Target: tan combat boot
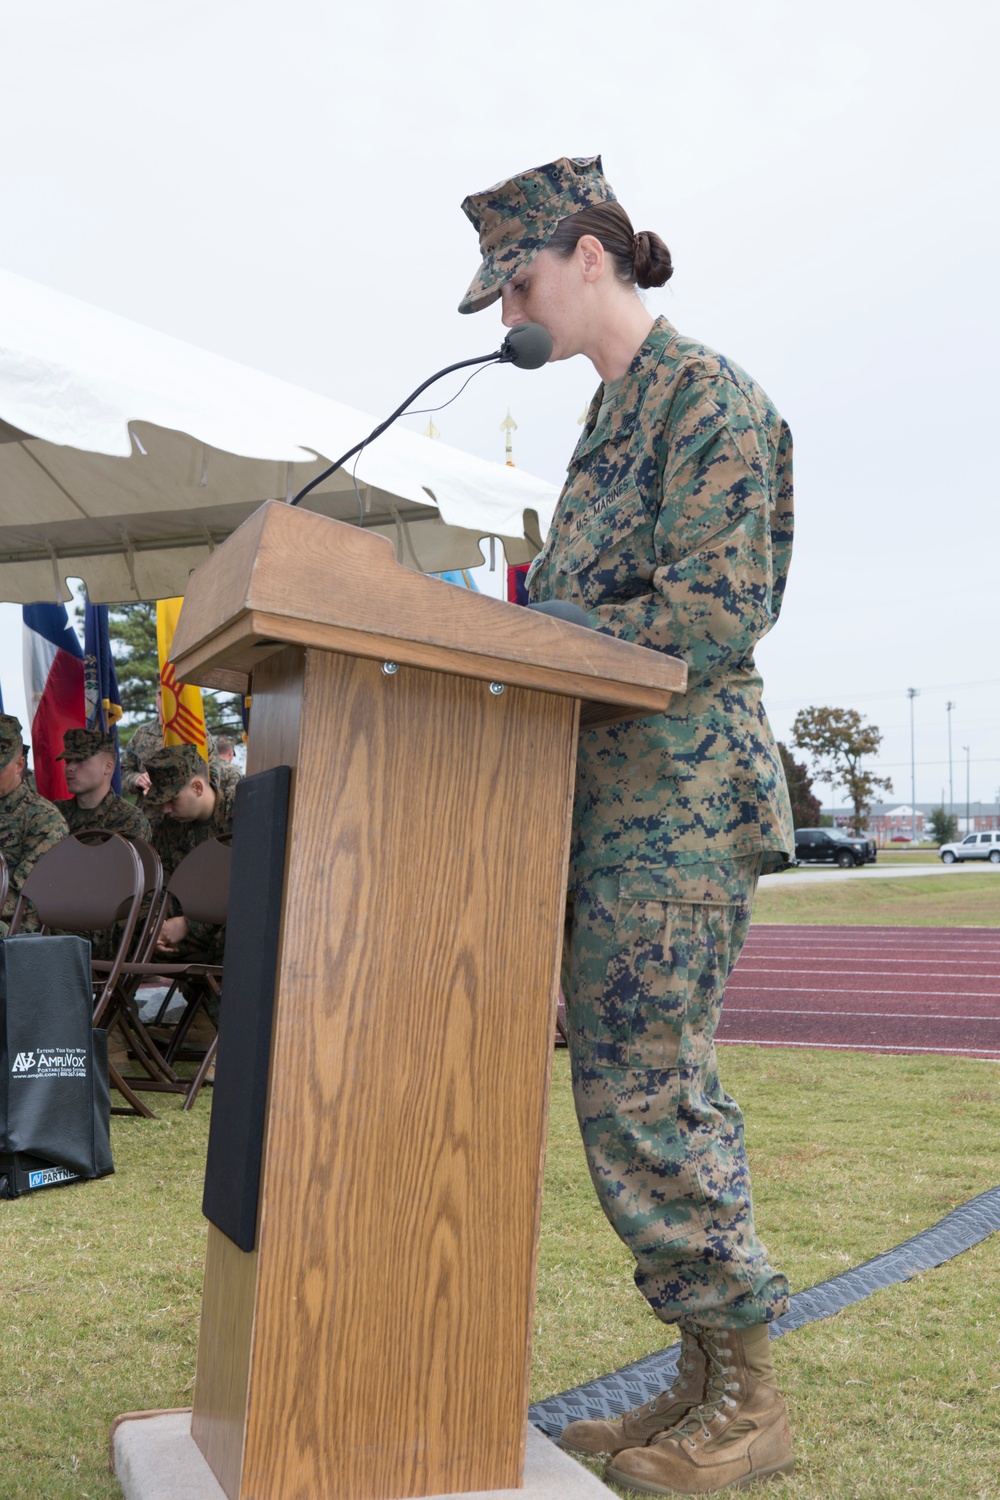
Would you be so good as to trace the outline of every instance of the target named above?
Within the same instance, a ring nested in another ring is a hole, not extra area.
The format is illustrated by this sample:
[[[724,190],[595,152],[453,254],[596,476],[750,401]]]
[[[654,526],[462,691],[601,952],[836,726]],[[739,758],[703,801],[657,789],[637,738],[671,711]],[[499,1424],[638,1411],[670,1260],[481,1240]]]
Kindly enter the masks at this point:
[[[681,1347],[677,1373],[671,1385],[651,1401],[614,1420],[581,1420],[569,1424],[557,1441],[559,1446],[571,1453],[612,1456],[624,1449],[642,1446],[671,1428],[702,1400],[705,1392],[705,1358],[693,1332],[682,1329]]]
[[[771,1475],[793,1471],[789,1424],[786,1406],[776,1387],[770,1354],[767,1324],[744,1330],[699,1330],[697,1336],[708,1365],[705,1399],[673,1428],[646,1445],[620,1452],[608,1467],[606,1476],[621,1486],[644,1494],[709,1495],[730,1486],[744,1486]]]

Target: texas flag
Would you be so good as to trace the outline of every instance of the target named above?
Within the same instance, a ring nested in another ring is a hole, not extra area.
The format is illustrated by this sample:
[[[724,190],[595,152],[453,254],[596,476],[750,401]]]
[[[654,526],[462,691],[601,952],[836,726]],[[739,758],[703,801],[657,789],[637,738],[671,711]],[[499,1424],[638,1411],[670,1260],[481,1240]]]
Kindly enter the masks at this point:
[[[32,761],[37,789],[42,796],[50,799],[65,798],[69,795],[63,772],[64,762],[55,758],[62,752],[64,730],[85,726],[84,653],[63,604],[39,603],[23,606],[23,648],[25,695],[31,720],[25,736],[32,746]]]

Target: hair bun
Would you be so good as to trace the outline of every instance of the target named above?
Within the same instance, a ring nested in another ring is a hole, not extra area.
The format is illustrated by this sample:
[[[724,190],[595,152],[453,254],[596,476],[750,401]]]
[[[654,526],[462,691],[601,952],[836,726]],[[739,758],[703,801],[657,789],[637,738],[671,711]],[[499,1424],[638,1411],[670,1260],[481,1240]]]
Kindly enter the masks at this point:
[[[662,286],[671,278],[673,270],[672,259],[667,245],[655,232],[643,231],[635,235],[633,253],[634,276],[637,286],[643,289]]]

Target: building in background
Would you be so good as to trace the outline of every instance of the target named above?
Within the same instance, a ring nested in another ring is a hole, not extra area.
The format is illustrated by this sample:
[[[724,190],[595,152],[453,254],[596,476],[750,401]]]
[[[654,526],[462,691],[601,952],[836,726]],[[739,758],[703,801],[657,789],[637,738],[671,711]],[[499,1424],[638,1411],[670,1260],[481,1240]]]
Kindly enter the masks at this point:
[[[908,804],[876,804],[871,808],[864,831],[881,846],[897,841],[909,841],[912,828],[915,822],[917,841],[930,836],[928,826],[930,816],[941,802],[919,802],[913,807]],[[1000,829],[1000,804],[974,801],[969,804],[967,820],[965,803],[956,803],[954,810],[957,821],[959,838],[970,832]],[[847,807],[823,807],[823,817],[830,817],[835,827],[850,831],[851,810]]]

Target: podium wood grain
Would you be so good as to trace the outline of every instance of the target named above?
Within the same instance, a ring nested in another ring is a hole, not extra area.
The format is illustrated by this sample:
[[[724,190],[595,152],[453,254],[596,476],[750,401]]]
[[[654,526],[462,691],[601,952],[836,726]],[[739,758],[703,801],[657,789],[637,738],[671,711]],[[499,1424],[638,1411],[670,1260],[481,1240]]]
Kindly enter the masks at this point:
[[[295,766],[257,1248],[248,1256],[211,1231],[192,1430],[231,1500],[371,1500],[517,1486],[522,1470],[541,1179],[578,713],[575,699],[514,686],[495,696],[483,681],[405,665],[388,677],[376,661],[317,650],[283,650],[256,669],[249,769],[285,762]]]

